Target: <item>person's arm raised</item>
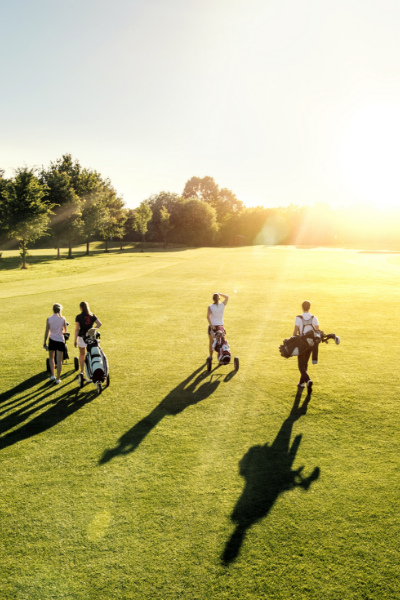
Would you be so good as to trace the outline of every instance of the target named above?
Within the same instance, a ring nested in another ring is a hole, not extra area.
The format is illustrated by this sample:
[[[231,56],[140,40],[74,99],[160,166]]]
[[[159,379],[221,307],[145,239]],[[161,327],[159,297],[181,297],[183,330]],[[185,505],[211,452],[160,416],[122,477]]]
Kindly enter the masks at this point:
[[[222,293],[220,293],[218,294],[224,298],[223,303],[224,304],[226,305],[228,303],[229,297],[229,296]]]

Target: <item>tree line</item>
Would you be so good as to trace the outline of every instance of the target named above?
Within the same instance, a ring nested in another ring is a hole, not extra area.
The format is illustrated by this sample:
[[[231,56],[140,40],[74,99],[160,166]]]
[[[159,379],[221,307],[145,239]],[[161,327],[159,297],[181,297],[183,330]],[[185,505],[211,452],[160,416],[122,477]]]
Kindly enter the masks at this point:
[[[231,190],[219,187],[212,177],[193,177],[187,181],[181,194],[162,191],[149,197],[135,209],[128,209],[109,180],[94,170],[83,167],[67,153],[44,169],[18,168],[12,178],[4,178],[4,171],[0,171],[0,231],[1,241],[7,238],[19,241],[23,268],[27,267],[28,245],[44,237],[52,244],[60,259],[60,248],[68,247],[68,258],[72,258],[72,246],[85,243],[87,255],[92,241],[104,240],[106,253],[110,240],[128,241],[147,241],[180,244],[194,246],[267,244],[335,245],[372,242],[379,244],[397,243],[397,216],[363,207],[335,210],[322,203],[312,207],[292,205],[278,208],[246,207]]]

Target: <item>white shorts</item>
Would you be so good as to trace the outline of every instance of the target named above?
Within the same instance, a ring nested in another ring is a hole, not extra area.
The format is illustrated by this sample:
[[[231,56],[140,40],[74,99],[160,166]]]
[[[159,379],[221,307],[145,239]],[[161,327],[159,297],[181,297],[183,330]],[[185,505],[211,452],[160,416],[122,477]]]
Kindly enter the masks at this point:
[[[86,348],[87,346],[87,345],[83,339],[82,337],[78,336],[77,339],[77,344],[79,348]]]

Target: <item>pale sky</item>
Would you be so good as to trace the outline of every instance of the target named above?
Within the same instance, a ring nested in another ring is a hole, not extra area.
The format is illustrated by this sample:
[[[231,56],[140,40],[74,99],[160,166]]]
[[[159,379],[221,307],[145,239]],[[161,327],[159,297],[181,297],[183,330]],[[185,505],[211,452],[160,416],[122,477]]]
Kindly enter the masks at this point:
[[[157,0],[0,0],[1,17],[0,164],[9,176],[17,166],[46,165],[66,152],[108,177],[132,208],[151,194],[164,190],[180,193],[189,177],[211,175],[221,186],[231,188],[245,204],[270,206],[327,202],[334,206],[366,201],[381,206],[400,204],[400,3],[393,0]]]

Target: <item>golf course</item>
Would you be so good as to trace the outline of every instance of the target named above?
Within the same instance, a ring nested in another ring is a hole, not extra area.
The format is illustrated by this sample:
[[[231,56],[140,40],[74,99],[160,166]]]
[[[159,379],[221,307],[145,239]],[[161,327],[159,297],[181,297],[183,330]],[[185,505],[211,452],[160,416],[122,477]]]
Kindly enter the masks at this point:
[[[85,247],[74,248],[74,260],[54,260],[54,250],[32,250],[27,271],[19,269],[18,251],[4,251],[0,263],[0,475],[1,481],[0,600],[107,600],[134,599],[237,600],[241,599],[376,600],[400,598],[399,512],[400,420],[399,334],[396,327],[400,303],[400,254],[324,248],[251,246],[236,248],[157,248],[113,247],[105,254],[103,244],[92,243],[90,256],[84,256]],[[101,344],[110,365],[110,386],[99,396],[92,382],[78,389],[73,333],[80,302],[85,300],[102,323]],[[318,365],[310,365],[313,395],[299,394],[297,360],[281,358],[278,346],[291,335],[303,300],[309,300],[323,332],[340,335],[341,343],[320,344]],[[224,318],[232,356],[240,359],[240,369],[218,365],[214,354],[211,373],[206,370],[208,344],[206,312],[215,291],[230,295]],[[46,321],[55,302],[61,303],[71,336],[68,345],[70,360],[63,367],[60,386],[49,382],[43,340]]]

